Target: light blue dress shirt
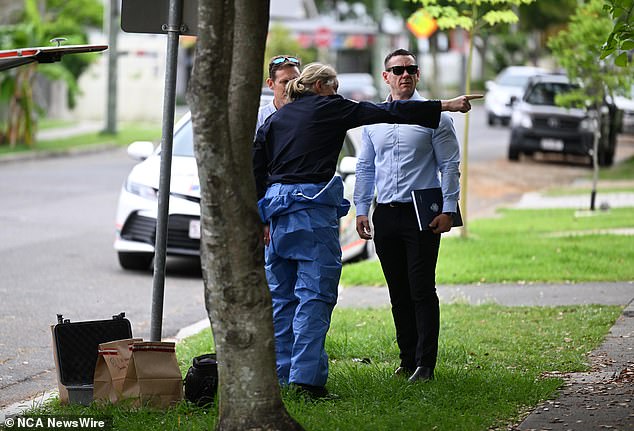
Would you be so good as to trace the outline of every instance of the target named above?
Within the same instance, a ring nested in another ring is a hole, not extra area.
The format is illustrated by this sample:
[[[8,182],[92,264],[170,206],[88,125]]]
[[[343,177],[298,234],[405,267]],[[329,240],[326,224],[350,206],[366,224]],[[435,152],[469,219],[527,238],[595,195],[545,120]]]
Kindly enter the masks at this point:
[[[256,127],[256,132],[264,123],[267,118],[272,114],[277,111],[277,109],[274,104],[272,100],[271,102],[259,108]]]
[[[392,124],[378,124],[364,127],[362,134],[362,147],[358,155],[354,200],[357,215],[367,215],[373,199],[376,183],[377,203],[412,202],[411,190],[441,187],[443,194],[443,212],[456,212],[460,188],[459,177],[460,150],[451,116],[442,112],[439,128],[433,129],[414,125]],[[426,100],[415,91],[410,100]]]

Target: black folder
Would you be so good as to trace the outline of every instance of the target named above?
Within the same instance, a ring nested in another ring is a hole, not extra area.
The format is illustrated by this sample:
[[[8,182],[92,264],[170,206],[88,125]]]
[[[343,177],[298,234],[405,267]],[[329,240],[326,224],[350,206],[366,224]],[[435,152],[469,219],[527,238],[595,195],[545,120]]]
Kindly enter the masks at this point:
[[[443,203],[442,188],[429,188],[427,189],[422,189],[412,190],[411,193],[416,213],[418,224],[421,231],[429,229],[429,225],[435,217],[442,213]],[[452,227],[456,227],[464,225],[458,205],[456,212],[453,217],[453,222]]]

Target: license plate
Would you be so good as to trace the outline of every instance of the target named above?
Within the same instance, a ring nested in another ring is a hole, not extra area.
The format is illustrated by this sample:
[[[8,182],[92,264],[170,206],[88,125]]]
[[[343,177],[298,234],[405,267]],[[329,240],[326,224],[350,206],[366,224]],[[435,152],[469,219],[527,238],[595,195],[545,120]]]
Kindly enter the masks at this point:
[[[189,237],[193,239],[200,239],[201,237],[201,225],[200,220],[190,220],[189,227]]]
[[[559,151],[563,150],[564,146],[564,142],[562,140],[556,139],[542,139],[541,141],[541,145],[542,149],[555,151]]]

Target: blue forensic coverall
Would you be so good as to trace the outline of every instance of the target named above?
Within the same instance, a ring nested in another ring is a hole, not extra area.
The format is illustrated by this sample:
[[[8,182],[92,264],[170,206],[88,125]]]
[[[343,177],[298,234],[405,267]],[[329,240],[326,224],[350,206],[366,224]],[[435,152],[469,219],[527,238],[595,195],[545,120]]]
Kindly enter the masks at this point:
[[[258,205],[262,219],[270,222],[270,244],[265,250],[265,268],[272,299],[276,343],[277,373],[282,384],[293,382],[321,386],[325,385],[328,372],[328,357],[324,349],[325,337],[330,325],[330,318],[337,299],[337,290],[342,267],[341,254],[338,237],[338,219],[347,214],[350,204],[343,197],[343,184],[340,176],[336,176],[327,184],[274,184],[268,188],[265,196]]]
[[[380,104],[350,101],[338,95],[324,96],[308,94],[286,105],[268,117],[262,127],[257,131],[253,151],[253,165],[261,220],[269,224],[271,241],[265,250],[265,270],[272,298],[274,328],[276,340],[276,362],[278,377],[281,384],[297,383],[315,386],[325,386],[328,374],[328,358],[324,346],[333,308],[336,303],[338,286],[342,266],[338,230],[338,219],[347,213],[350,203],[343,198],[343,182],[335,173],[338,156],[348,129],[363,125],[379,123],[396,123],[415,124],[433,128],[438,127],[441,106],[439,101],[399,101]]]

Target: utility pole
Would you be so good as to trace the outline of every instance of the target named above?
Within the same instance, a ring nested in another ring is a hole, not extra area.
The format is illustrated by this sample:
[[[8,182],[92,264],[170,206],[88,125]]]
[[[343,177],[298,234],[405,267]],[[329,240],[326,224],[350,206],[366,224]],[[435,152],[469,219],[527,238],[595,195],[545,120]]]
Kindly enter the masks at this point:
[[[107,84],[107,95],[106,124],[103,133],[110,134],[117,134],[117,86],[118,64],[118,49],[117,45],[119,21],[119,0],[110,0],[107,10],[107,26],[109,42]]]

